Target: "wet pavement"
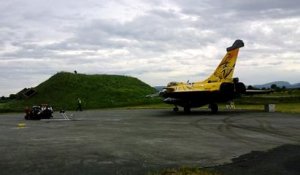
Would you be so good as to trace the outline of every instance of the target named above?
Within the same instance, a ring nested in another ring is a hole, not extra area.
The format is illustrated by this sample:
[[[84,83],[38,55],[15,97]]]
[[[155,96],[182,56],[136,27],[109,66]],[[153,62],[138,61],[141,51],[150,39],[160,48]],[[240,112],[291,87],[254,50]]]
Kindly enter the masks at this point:
[[[54,120],[25,121],[22,114],[0,114],[0,174],[131,174],[145,174],[150,171],[155,171],[163,168],[187,166],[198,166],[202,167],[213,166],[231,162],[232,159],[252,151],[265,151],[286,144],[300,144],[300,114],[271,113],[244,111],[222,111],[217,114],[211,114],[205,111],[194,111],[190,114],[174,113],[167,109],[142,109],[138,110],[114,109],[112,110],[94,110],[79,112],[67,112],[68,116],[73,116],[73,120],[67,121],[63,120],[59,113],[54,113]]]

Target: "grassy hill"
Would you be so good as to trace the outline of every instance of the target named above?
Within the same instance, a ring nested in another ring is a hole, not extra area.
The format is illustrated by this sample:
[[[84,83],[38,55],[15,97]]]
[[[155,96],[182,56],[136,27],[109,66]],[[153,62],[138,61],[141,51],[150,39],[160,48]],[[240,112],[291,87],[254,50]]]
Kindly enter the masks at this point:
[[[236,103],[243,104],[265,104],[272,103],[276,104],[283,103],[299,103],[300,101],[300,90],[296,89],[285,89],[287,90],[276,91],[270,94],[265,94],[250,96],[243,96],[242,98],[238,99],[235,100]]]
[[[157,92],[156,90],[143,82],[135,78],[126,76],[114,75],[94,75],[76,74],[64,72],[60,72],[50,78],[36,87],[37,94],[30,98],[29,99],[12,101],[8,103],[10,109],[23,110],[25,106],[30,106],[40,104],[51,104],[56,110],[63,109],[76,109],[77,103],[77,98],[80,98],[84,109],[93,109],[100,108],[119,107],[153,103],[152,99],[145,98],[146,95]]]

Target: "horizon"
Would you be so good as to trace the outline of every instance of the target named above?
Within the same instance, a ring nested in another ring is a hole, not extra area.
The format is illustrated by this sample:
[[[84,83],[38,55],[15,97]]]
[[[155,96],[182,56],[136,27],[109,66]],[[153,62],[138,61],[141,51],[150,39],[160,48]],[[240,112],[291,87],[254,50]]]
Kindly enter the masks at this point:
[[[187,0],[162,1],[130,0],[124,1],[113,0],[108,2],[103,0],[91,0],[87,2],[64,0],[55,0],[51,1],[41,0],[30,0],[26,1],[13,0],[0,3],[0,18],[0,96],[7,96],[18,92],[25,87],[34,87],[58,72],[63,71],[72,72],[76,69],[79,73],[92,74],[112,74],[133,76],[152,86],[159,85],[164,85],[172,81],[184,82],[188,81],[193,82],[203,80],[211,74],[226,53],[226,49],[237,39],[242,39],[246,46],[240,49],[234,76],[247,85],[261,84],[280,80],[287,81],[293,84],[300,82],[300,51],[298,47],[300,39],[300,9],[300,3],[292,0],[271,0],[244,2],[233,0],[229,1]]]
[[[19,90],[16,92],[10,94],[4,95],[0,95],[0,97],[8,97],[12,94],[16,94],[25,88],[34,88],[41,84],[42,83],[43,83],[49,79],[53,76],[58,73],[70,73],[75,75],[74,72],[60,71],[47,78],[41,82],[34,86],[28,87],[24,87]],[[245,85],[246,87],[250,85],[253,86],[259,86],[272,83],[279,82],[286,82],[290,84],[291,85],[299,84],[300,82],[292,83],[288,81],[280,80],[277,81],[267,82],[259,84],[249,84],[245,83]],[[118,74],[88,74],[80,72],[75,73],[77,74],[88,75],[118,75]],[[154,88],[157,87],[163,87],[167,86],[167,84],[163,85],[151,85],[147,84],[150,86]],[[127,76],[135,78],[138,78],[136,77],[135,77],[127,75],[119,75],[121,76]],[[144,82],[145,83],[147,83],[140,79],[138,79]]]

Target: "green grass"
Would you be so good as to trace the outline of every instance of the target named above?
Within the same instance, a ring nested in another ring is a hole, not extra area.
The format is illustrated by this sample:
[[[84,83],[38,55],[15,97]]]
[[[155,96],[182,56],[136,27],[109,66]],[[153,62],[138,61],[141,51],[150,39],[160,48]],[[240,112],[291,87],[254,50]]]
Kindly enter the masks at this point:
[[[292,103],[300,103],[300,90],[294,89],[290,89],[292,90],[287,90],[275,92],[270,94],[266,94],[250,96],[244,96],[241,98],[235,100],[236,103],[243,104],[268,104],[273,103],[273,104]]]
[[[296,113],[300,113],[300,103],[287,103],[285,104],[276,104],[276,111],[281,112]]]
[[[283,103],[279,104],[276,104],[276,112],[295,113],[300,113],[300,103]],[[163,103],[155,103],[157,104],[142,105],[127,107],[125,108],[130,109],[168,109],[172,110],[173,107],[174,106]],[[264,111],[264,104],[235,104],[235,110],[247,110]],[[226,109],[226,104],[219,104],[219,109],[222,110],[228,110],[230,109]],[[200,110],[203,109],[208,109],[208,105],[201,107]]]
[[[145,83],[133,77],[116,75],[94,75],[76,74],[64,72],[60,72],[50,78],[36,87],[37,94],[30,98],[25,100],[15,100],[5,103],[0,106],[0,111],[22,111],[25,106],[29,106],[43,104],[51,104],[56,110],[65,109],[71,110],[71,109],[75,110],[77,105],[77,100],[78,96],[82,100],[83,108],[86,109],[91,109],[106,108],[128,106],[157,103],[154,99],[144,97],[157,91]]]
[[[275,108],[276,112],[294,113],[300,113],[300,103],[281,103],[277,104],[274,105],[276,105]],[[235,105],[236,109],[247,110],[253,110],[264,111],[264,105],[262,104],[237,104]]]
[[[255,110],[264,110],[264,105],[267,104],[275,104],[276,106],[276,111],[278,112],[299,113],[300,113],[300,90],[298,89],[292,89],[290,90],[285,90],[269,94],[250,96],[244,96],[240,99],[236,99],[235,101],[237,108]]]
[[[15,111],[17,110],[13,110],[9,105],[9,103],[0,103],[0,113],[17,112]]]

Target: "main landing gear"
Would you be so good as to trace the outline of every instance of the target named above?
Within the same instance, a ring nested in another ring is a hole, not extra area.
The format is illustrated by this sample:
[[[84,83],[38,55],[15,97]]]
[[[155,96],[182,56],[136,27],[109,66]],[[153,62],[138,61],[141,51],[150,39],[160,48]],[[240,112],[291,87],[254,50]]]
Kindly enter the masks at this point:
[[[185,106],[184,109],[184,113],[190,113],[191,112],[191,108],[187,106]]]
[[[183,108],[185,114],[186,113],[190,113],[191,112],[191,108],[187,106]],[[178,112],[179,110],[179,109],[176,105],[173,109],[173,112]]]
[[[218,112],[218,105],[214,103],[210,104],[209,103],[209,107],[212,113],[214,114]],[[186,113],[190,113],[191,112],[191,108],[188,106],[186,106],[183,108],[185,114]],[[179,110],[179,109],[176,105],[173,109],[173,112],[178,112]]]
[[[210,104],[209,103],[209,108],[210,108],[212,113],[214,113],[214,114],[218,112],[218,105],[214,103]]]
[[[174,112],[178,112],[179,110],[179,109],[176,105],[173,109]]]

